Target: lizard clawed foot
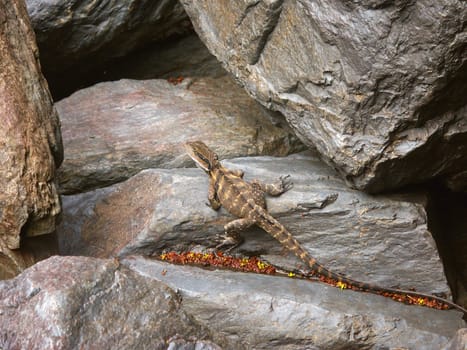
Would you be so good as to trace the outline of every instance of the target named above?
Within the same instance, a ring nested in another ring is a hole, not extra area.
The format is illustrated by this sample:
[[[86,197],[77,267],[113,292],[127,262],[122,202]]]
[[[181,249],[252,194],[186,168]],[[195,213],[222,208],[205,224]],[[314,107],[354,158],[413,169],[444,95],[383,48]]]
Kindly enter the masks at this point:
[[[285,192],[293,188],[293,182],[291,182],[290,175],[284,175],[286,176],[282,176],[278,179],[280,180],[280,185],[283,192]]]
[[[220,208],[220,205],[214,202],[205,202],[205,205],[210,208],[216,211]]]
[[[215,247],[217,249],[228,247],[228,248],[224,251],[229,252],[243,243],[243,237],[242,237],[238,234],[228,233],[224,233],[226,234],[220,234],[216,235],[215,242],[218,243]]]

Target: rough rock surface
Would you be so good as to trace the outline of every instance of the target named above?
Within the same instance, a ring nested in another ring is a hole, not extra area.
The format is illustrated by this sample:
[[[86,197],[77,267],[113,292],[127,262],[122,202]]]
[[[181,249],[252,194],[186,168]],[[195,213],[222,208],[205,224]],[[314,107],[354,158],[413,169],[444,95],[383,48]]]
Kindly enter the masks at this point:
[[[122,266],[115,260],[104,260],[81,257],[53,257],[28,269],[15,279],[0,282],[0,348],[7,349],[169,349],[184,345],[190,348],[219,349],[216,345],[202,339],[209,338],[209,332],[181,309],[179,296],[164,284],[142,277]]]
[[[356,279],[371,282],[385,286],[398,286],[405,289],[413,287],[420,291],[450,294],[435,244],[428,229],[422,195],[390,196],[371,196],[347,188],[341,179],[330,169],[312,155],[293,155],[285,158],[263,157],[240,158],[223,163],[229,167],[244,169],[246,179],[258,178],[264,181],[272,181],[287,173],[291,174],[294,188],[278,198],[269,200],[269,209],[317,259],[330,268]],[[223,209],[218,213],[206,206],[208,182],[207,176],[199,169],[153,169],[143,171],[123,183],[78,195],[63,197],[64,216],[59,231],[60,250],[62,254],[102,257],[131,254],[149,255],[160,252],[164,249],[175,250],[193,249],[196,245],[209,246],[213,244],[215,235],[223,232],[223,225],[232,219]],[[236,250],[245,254],[266,254],[268,259],[279,265],[293,266],[300,263],[294,256],[283,258],[283,250],[279,243],[259,229],[251,229],[243,235],[247,241]]]
[[[223,144],[220,155],[226,157],[245,155],[283,155],[299,150],[303,147],[282,118],[275,113],[267,111],[251,98],[228,77],[187,79],[179,84],[165,80],[147,80],[143,81],[127,80],[103,83],[79,91],[56,104],[62,123],[62,132],[65,151],[65,159],[59,171],[60,188],[63,193],[76,193],[122,181],[143,169],[154,167],[165,168],[186,166],[191,163],[183,147],[184,142],[195,139],[201,139],[208,143]]]
[[[447,350],[463,350],[467,349],[467,328],[463,328],[463,329],[458,330],[455,336],[449,344],[444,348],[442,349]]]
[[[341,290],[323,284],[288,278],[224,271],[209,271],[194,267],[178,266],[139,257],[130,257],[121,261],[79,257],[53,257],[26,270],[14,279],[0,282],[0,349],[79,349],[88,348],[111,349],[268,349],[272,348],[303,349],[400,348],[435,349],[462,344],[462,329],[465,325],[457,311],[439,311],[421,307],[404,305],[380,296]]]
[[[467,167],[467,86],[465,82],[467,78],[467,8],[462,0],[370,1],[313,0],[289,1],[280,0],[268,1],[245,0],[239,1],[181,0],[197,32],[208,48],[255,98],[268,107],[283,112],[299,137],[308,145],[315,146],[326,161],[336,167],[350,185],[371,192],[393,189],[409,183],[420,182],[437,176],[452,175],[465,171]]]
[[[38,61],[38,52],[33,33],[23,1],[12,1],[0,0],[0,115],[2,125],[0,130],[0,276],[6,276],[32,263],[30,254],[25,251],[12,251],[20,247],[20,237],[33,236],[51,233],[55,230],[55,220],[60,211],[60,203],[55,183],[55,167],[60,165],[63,156],[58,117],[55,109]]]
[[[439,311],[417,306],[407,306],[379,296],[351,291],[344,291],[322,284],[286,278],[226,271],[209,271],[187,266],[177,266],[149,260],[140,257],[126,259],[121,263],[144,276],[160,281],[179,291],[183,299],[183,309],[195,316],[199,322],[209,328],[215,336],[223,335],[230,342],[228,349],[416,349],[437,350],[446,345],[459,328],[465,327],[465,323],[461,320],[461,314],[455,311]]]
[[[41,55],[41,61],[48,78],[52,80],[63,79],[63,72],[67,70],[67,75],[78,75],[87,70],[94,69],[100,64],[111,59],[123,56],[135,49],[156,41],[162,41],[166,38],[186,32],[192,28],[182,7],[177,1],[153,0],[133,0],[125,1],[111,0],[107,1],[77,0],[26,0],[28,10],[36,35]]]

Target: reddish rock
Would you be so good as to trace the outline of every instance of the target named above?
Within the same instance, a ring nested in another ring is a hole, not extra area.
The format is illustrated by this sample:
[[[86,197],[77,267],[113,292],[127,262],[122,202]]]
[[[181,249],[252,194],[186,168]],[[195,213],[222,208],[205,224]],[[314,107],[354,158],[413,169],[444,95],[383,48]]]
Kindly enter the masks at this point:
[[[125,267],[121,266],[117,260],[104,260],[81,257],[54,257],[34,265],[15,279],[0,282],[0,349],[156,349],[169,348],[178,342],[193,346],[205,344],[208,349],[219,349],[216,345],[204,340],[209,337],[209,332],[181,309],[180,305],[181,301],[175,292],[162,283],[141,276]]]
[[[46,82],[41,73],[38,57],[38,51],[24,3],[20,0],[0,0],[0,113],[2,120],[0,132],[0,252],[4,254],[0,270],[0,275],[18,271],[31,263],[30,254],[24,251],[20,252],[10,251],[20,248],[20,236],[33,236],[51,233],[55,230],[55,220],[60,211],[60,203],[55,183],[55,168],[61,164],[63,153],[57,113],[53,106]]]
[[[183,143],[189,140],[200,139],[217,148],[221,157],[232,157],[242,155],[284,155],[302,149],[302,145],[278,115],[268,112],[252,99],[228,77],[210,78],[136,81],[130,80],[102,83],[79,91],[56,104],[61,119],[65,153],[65,160],[59,172],[62,193],[77,193],[122,181],[146,168],[168,168],[188,166],[194,163],[186,154]]]

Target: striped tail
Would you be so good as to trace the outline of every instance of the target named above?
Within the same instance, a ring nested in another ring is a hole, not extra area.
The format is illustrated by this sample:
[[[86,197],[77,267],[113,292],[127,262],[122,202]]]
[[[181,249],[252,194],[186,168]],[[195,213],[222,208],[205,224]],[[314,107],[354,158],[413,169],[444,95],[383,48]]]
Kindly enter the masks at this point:
[[[258,226],[268,233],[299,258],[308,265],[312,273],[332,279],[340,285],[350,289],[364,291],[376,294],[389,293],[410,296],[416,298],[421,298],[446,304],[463,312],[467,317],[467,310],[464,308],[450,301],[443,298],[428,294],[406,290],[382,287],[364,282],[360,282],[331,271],[322,265],[305,250],[302,246],[281,223],[271,216],[266,210],[256,204],[254,210],[256,214],[255,220]]]

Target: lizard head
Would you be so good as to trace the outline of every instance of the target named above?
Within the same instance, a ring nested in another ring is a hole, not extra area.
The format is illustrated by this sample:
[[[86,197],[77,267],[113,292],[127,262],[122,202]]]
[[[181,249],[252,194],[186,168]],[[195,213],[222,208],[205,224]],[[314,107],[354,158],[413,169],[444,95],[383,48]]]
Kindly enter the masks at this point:
[[[210,149],[209,149],[207,145],[201,141],[195,141],[191,142],[188,142],[184,145],[189,155],[195,162],[199,167],[207,172],[211,171],[215,166],[219,163],[217,155]]]

